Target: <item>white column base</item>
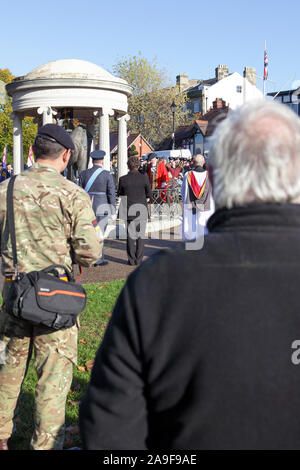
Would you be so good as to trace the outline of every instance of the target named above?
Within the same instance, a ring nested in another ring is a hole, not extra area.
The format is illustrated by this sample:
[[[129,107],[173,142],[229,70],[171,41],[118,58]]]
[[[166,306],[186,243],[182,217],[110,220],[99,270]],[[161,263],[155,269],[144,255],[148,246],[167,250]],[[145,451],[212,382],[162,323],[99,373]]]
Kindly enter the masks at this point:
[[[117,159],[118,167],[118,181],[121,176],[127,175],[128,171],[127,163],[128,159],[127,138],[127,122],[130,118],[128,114],[118,117],[118,155]]]

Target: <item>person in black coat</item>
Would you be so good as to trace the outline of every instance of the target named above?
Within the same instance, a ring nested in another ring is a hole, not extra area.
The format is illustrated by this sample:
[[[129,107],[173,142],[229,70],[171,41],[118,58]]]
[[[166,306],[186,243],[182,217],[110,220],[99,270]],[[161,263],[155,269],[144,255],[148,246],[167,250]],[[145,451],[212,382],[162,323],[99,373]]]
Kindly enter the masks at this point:
[[[247,104],[231,112],[217,127],[212,139],[210,157],[213,169],[213,189],[217,210],[208,222],[209,234],[204,237],[204,246],[183,245],[180,251],[162,251],[147,260],[130,275],[116,304],[103,341],[98,351],[87,393],[80,407],[80,429],[85,449],[162,449],[300,449],[300,314],[300,120],[289,108],[271,101],[262,100]]]
[[[147,219],[148,221],[147,198],[152,198],[152,194],[148,177],[139,172],[140,161],[138,157],[133,156],[128,159],[129,174],[120,177],[117,195],[121,198],[119,213],[119,217],[127,221],[127,253],[129,265],[139,265],[142,261],[144,253],[145,234]]]

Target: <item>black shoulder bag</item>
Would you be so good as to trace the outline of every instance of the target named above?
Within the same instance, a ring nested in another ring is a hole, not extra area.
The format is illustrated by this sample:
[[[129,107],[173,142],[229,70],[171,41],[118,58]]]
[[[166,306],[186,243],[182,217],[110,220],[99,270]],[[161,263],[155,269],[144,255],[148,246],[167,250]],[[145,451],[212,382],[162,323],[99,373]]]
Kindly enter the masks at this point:
[[[33,271],[29,273],[19,273],[16,244],[14,212],[13,197],[13,187],[16,176],[10,178],[7,193],[7,215],[9,231],[11,238],[15,274],[15,278],[12,282],[5,305],[7,311],[13,316],[19,319],[25,320],[35,325],[43,325],[54,330],[69,328],[75,324],[77,316],[86,308],[86,293],[84,289],[81,285],[75,283],[73,277],[66,267],[59,265],[52,265],[40,271]],[[60,275],[57,268],[63,269],[68,281],[60,279]]]

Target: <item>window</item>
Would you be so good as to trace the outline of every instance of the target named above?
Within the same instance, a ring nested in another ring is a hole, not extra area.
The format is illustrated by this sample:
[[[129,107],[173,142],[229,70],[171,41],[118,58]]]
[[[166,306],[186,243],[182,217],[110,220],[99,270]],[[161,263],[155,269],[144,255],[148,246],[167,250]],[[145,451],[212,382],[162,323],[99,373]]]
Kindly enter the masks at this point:
[[[288,103],[291,102],[291,98],[289,94],[285,95],[283,95],[283,101],[284,103]]]
[[[197,132],[194,137],[194,150],[195,154],[200,153],[202,154],[203,150],[203,135],[199,132]]]
[[[242,93],[242,86],[237,86],[236,89],[237,94],[238,93]]]
[[[199,113],[200,111],[200,106],[199,102],[195,102],[197,103],[194,103],[194,113]]]

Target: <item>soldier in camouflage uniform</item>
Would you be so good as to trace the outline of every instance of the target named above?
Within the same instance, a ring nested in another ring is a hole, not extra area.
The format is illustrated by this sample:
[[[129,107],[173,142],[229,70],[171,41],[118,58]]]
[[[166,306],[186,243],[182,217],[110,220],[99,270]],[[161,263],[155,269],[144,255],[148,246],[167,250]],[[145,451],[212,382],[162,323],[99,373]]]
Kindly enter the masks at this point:
[[[85,191],[59,174],[66,168],[73,145],[72,140],[64,129],[53,124],[48,124],[40,128],[34,144],[34,151],[37,162],[35,166],[18,176],[14,186],[15,225],[19,272],[28,272],[45,268],[53,264],[61,264],[71,270],[73,262],[90,267],[99,258],[102,244],[100,231],[96,231],[93,224],[95,217],[89,197]],[[77,361],[77,340],[78,324],[66,329],[54,331],[42,326],[34,326],[28,322],[11,317],[5,309],[5,301],[14,273],[11,241],[7,229],[6,196],[8,181],[0,184],[0,246],[2,258],[2,271],[5,278],[2,309],[0,315],[0,343],[1,349],[0,374],[0,449],[7,449],[7,441],[12,432],[14,412],[16,407],[30,352],[33,348],[35,367],[38,379],[35,392],[34,432],[31,442],[31,449],[43,450],[63,448],[66,398],[71,385],[73,364]]]

